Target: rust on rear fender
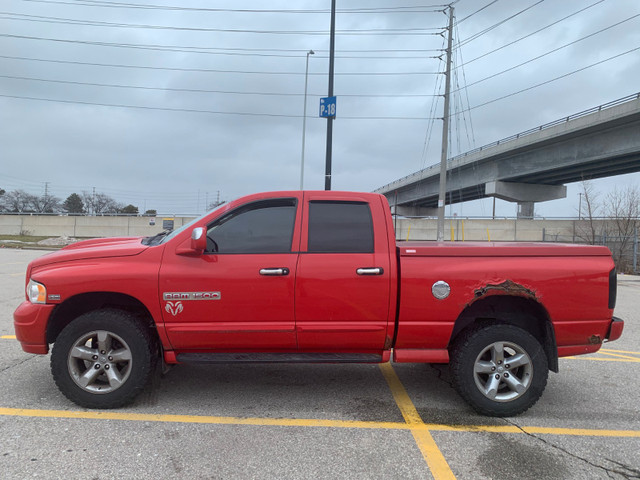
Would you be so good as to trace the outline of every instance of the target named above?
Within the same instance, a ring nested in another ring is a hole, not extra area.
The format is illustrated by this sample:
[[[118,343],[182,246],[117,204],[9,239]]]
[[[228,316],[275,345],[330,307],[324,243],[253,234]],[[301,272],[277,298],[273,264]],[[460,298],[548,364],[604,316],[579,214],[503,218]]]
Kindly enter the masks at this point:
[[[511,295],[524,297],[532,299],[538,302],[539,300],[535,291],[528,288],[511,280],[508,279],[499,284],[489,284],[481,288],[474,290],[474,299],[468,304],[470,305],[480,298],[481,298],[491,295]]]

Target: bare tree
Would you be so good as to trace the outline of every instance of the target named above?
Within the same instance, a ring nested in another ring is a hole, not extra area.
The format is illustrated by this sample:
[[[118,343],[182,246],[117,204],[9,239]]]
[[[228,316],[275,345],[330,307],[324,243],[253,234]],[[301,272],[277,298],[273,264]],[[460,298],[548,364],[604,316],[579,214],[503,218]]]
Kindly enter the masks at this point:
[[[110,214],[117,213],[121,207],[112,197],[102,193],[94,193],[83,191],[82,194],[82,200],[88,213],[93,215]]]
[[[608,223],[607,236],[611,236],[610,247],[614,255],[614,259],[620,271],[628,270],[629,258],[633,255],[630,254],[633,243],[636,239],[639,225],[640,225],[640,188],[636,185],[620,189],[615,187],[605,198],[603,207],[606,215],[609,219]]]
[[[595,189],[591,181],[583,179],[581,183],[582,190],[582,196],[580,204],[579,221],[576,227],[576,235],[583,241],[590,244],[596,244],[598,240],[598,225],[596,221],[596,217],[600,213],[599,194]]]
[[[29,194],[23,190],[15,190],[5,194],[3,197],[5,209],[10,212],[17,213],[32,212],[31,207],[31,200],[33,196]]]
[[[628,236],[633,235],[638,225],[638,219],[640,216],[640,189],[636,184],[622,189],[616,187],[606,196],[604,204],[605,215],[612,220],[616,227],[616,232],[621,235]]]
[[[37,213],[52,213],[60,211],[61,205],[61,200],[57,197],[46,194],[41,196],[29,195],[29,204],[32,210]]]

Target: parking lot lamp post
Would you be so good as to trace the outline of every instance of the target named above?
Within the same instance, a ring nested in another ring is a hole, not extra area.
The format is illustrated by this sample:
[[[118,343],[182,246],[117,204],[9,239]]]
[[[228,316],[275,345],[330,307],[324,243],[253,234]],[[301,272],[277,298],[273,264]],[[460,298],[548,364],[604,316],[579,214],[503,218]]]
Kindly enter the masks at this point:
[[[304,91],[304,104],[303,115],[302,138],[301,168],[300,181],[300,190],[304,189],[303,185],[304,179],[304,166],[305,144],[306,119],[307,101],[308,72],[309,60],[309,56],[315,53],[313,50],[309,50],[306,54],[305,84]]]

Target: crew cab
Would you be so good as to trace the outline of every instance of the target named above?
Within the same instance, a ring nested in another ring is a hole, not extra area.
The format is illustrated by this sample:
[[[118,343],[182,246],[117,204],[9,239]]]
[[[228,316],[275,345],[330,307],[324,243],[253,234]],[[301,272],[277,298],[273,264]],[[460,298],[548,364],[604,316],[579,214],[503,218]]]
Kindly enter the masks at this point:
[[[257,194],[233,201],[176,230],[144,238],[113,238],[82,241],[31,261],[26,272],[26,299],[13,314],[16,335],[26,353],[47,354],[52,343],[51,368],[57,386],[71,401],[88,408],[116,408],[132,402],[146,386],[154,369],[166,364],[249,362],[398,362],[449,363],[457,392],[478,412],[493,416],[518,415],[537,401],[545,388],[549,370],[558,372],[558,357],[596,352],[604,342],[620,338],[624,322],[613,315],[616,297],[616,271],[608,248],[597,246],[525,243],[397,242],[387,199],[379,194],[329,191],[290,191]]]

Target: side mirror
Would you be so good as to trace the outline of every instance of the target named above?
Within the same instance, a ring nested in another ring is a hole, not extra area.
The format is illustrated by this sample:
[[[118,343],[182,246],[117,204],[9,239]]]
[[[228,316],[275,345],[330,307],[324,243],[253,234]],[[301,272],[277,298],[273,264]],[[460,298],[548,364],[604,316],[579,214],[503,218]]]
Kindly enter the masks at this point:
[[[197,254],[201,254],[205,251],[207,246],[207,242],[206,231],[204,227],[198,227],[193,229],[191,236],[191,249]]]

